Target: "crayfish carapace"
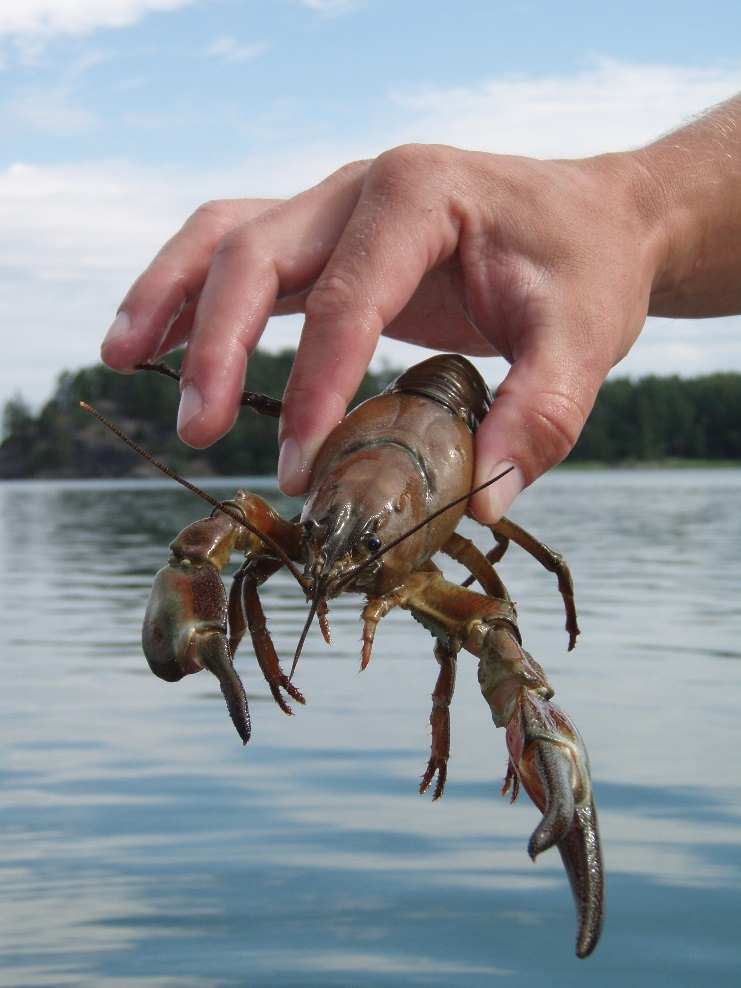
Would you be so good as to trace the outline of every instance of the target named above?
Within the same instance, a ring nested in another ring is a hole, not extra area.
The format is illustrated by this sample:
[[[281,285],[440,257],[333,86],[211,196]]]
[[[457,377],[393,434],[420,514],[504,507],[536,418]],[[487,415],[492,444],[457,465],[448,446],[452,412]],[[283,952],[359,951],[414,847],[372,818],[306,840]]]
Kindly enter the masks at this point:
[[[502,792],[516,797],[521,785],[544,815],[527,845],[532,858],[557,844],[570,879],[578,914],[576,953],[584,958],[596,947],[603,918],[603,870],[587,751],[571,719],[550,700],[554,693],[541,666],[523,649],[514,606],[493,565],[513,540],[555,575],[566,609],[570,649],[578,633],[570,572],[559,555],[505,518],[491,527],[497,545],[487,556],[455,530],[466,509],[473,476],[473,436],[493,397],[477,370],[460,355],[438,355],[410,368],[380,394],[352,410],[329,437],[316,460],[311,487],[300,519],[285,521],[263,498],[240,490],[232,501],[218,503],[210,517],[188,526],[172,541],[169,563],[156,576],[144,619],[143,648],[152,671],[170,682],[206,667],[218,677],[234,725],[245,744],[251,734],[247,699],[232,660],[245,632],[249,631],[260,667],[277,705],[291,714],[286,697],[303,704],[304,698],[281,666],[266,625],[257,588],[284,565],[291,568],[327,638],[327,602],[345,591],[364,595],[362,668],[368,664],[377,622],[394,607],[404,608],[433,635],[440,671],[432,694],[431,755],[419,790],[424,793],[436,777],[433,800],[443,794],[450,746],[450,714],[458,652],[465,649],[479,659],[478,680],[496,726],[505,728],[510,763]],[[457,560],[471,575],[462,586],[448,581],[432,559],[439,551]],[[234,551],[245,554],[228,599],[220,574]],[[281,404],[247,393],[243,402],[275,415]],[[468,588],[475,580],[481,592]]]

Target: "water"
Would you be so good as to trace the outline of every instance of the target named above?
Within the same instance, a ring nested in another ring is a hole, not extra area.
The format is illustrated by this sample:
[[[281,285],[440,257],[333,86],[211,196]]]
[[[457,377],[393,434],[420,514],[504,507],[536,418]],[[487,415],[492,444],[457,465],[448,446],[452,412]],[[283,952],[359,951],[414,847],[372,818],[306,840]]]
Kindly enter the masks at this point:
[[[495,730],[477,688],[474,658],[462,656],[453,713],[453,749],[446,797],[434,806],[415,792],[428,755],[429,696],[437,673],[429,636],[406,614],[392,612],[380,626],[370,667],[358,676],[358,601],[348,597],[332,607],[333,649],[312,631],[296,675],[309,703],[290,719],[275,707],[246,647],[238,663],[251,699],[254,738],[242,749],[208,672],[171,685],[152,677],[139,650],[139,626],[152,575],[165,562],[167,543],[186,522],[207,513],[190,494],[160,483],[6,483],[0,487],[0,750],[0,985],[114,988],[202,988],[284,986],[685,985],[738,983],[741,954],[738,921],[741,910],[741,566],[741,471],[551,474],[519,500],[515,519],[565,554],[574,574],[582,637],[569,655],[555,579],[514,546],[499,568],[517,602],[526,645],[548,670],[560,703],[571,713],[589,745],[608,872],[606,927],[595,955],[583,962],[573,956],[575,921],[568,885],[555,850],[530,863],[525,844],[538,816],[525,798],[513,807],[497,795],[507,761],[503,733]],[[290,660],[306,611],[290,578],[277,575],[263,593],[279,653]]]

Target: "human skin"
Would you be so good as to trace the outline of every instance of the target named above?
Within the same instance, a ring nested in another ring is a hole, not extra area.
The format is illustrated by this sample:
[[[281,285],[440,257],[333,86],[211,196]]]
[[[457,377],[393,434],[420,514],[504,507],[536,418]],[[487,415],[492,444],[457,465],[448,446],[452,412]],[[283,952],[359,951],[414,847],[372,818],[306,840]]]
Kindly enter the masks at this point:
[[[427,145],[401,146],[371,160],[349,164],[314,187],[288,200],[225,200],[204,204],[163,248],[127,293],[101,350],[106,365],[125,373],[187,341],[178,429],[184,442],[204,448],[228,431],[237,416],[247,363],[272,315],[303,312],[305,320],[281,415],[279,481],[285,494],[305,493],[317,452],[355,394],[381,334],[431,348],[481,356],[501,355],[512,365],[476,435],[476,484],[514,465],[507,477],[473,497],[472,507],[482,522],[496,521],[521,490],[565,457],[576,441],[607,373],[633,346],[649,314],[687,319],[741,313],[741,96],[736,96],[698,119],[642,149],[575,160],[546,161]]]

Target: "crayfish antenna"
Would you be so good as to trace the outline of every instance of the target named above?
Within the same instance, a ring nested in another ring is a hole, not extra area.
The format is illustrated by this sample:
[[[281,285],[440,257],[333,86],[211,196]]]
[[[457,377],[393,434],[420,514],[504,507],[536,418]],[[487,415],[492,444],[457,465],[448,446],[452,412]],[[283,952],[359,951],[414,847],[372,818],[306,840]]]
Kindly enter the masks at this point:
[[[241,398],[241,405],[248,407],[263,415],[279,419],[282,409],[282,401],[263,394],[248,391],[244,391]],[[179,372],[172,368],[163,361],[154,362],[142,362],[135,365],[135,370],[153,371],[179,382],[181,376]]]
[[[290,673],[288,679],[291,682],[297,666],[298,661],[308,634],[310,627],[317,612],[319,601],[318,593],[316,594],[311,604],[310,610],[301,633],[294,656]]]
[[[79,401],[80,407],[89,412],[132,449],[166,475],[216,508],[233,518],[246,529],[259,538],[275,553],[302,588],[306,589],[306,581],[282,547],[265,533],[256,528],[239,509],[230,503],[220,501],[196,485],[191,483],[145,450],[137,443],[98,411],[85,402]]]
[[[288,678],[289,683],[292,679],[310,628],[315,616],[318,614],[322,634],[327,644],[331,644],[327,617],[328,609],[326,596],[328,580],[324,578],[317,583],[313,592],[310,609],[299,639],[294,656],[290,674]]]

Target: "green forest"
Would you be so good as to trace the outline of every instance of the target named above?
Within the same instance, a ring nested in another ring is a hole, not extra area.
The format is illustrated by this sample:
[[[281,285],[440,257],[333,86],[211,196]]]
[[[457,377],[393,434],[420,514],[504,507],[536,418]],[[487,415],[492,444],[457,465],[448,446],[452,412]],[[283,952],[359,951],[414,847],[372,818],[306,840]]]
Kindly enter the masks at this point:
[[[53,395],[35,415],[21,396],[8,401],[3,411],[0,451],[0,479],[151,476],[155,470],[78,404],[83,400],[96,408],[146,449],[178,472],[196,476],[271,475],[277,465],[277,421],[244,408],[233,430],[207,450],[193,450],[178,439],[175,430],[179,392],[175,381],[155,373],[117,374],[100,365],[61,374]],[[617,379],[604,383],[586,427],[567,462],[575,464],[599,463],[613,466],[683,461],[741,463],[741,373],[718,373],[691,379],[649,376],[637,380]],[[257,351],[250,360],[246,388],[274,397],[281,397],[296,353],[291,350],[274,355]],[[382,390],[400,371],[389,368],[365,376],[356,403]],[[171,363],[178,367],[177,354]]]
[[[645,376],[635,381],[622,378],[607,381],[603,384],[592,412],[577,444],[568,458],[570,462],[598,462],[615,465],[637,462],[659,462],[672,460],[741,462],[741,373],[725,372],[687,379],[676,376]]]
[[[224,438],[205,450],[195,450],[178,440],[175,428],[180,393],[176,381],[152,372],[120,375],[99,364],[73,372],[62,372],[53,395],[35,415],[21,396],[12,399],[4,406],[0,450],[0,479],[35,478],[89,478],[156,475],[156,470],[78,404],[83,401],[94,407],[145,449],[177,472],[198,476],[271,475],[277,467],[277,420],[243,408],[235,425]],[[273,354],[256,351],[250,359],[245,388],[275,398],[281,398],[295,357],[295,349]],[[366,374],[356,397],[355,404],[380,392],[399,372],[390,370]],[[176,370],[181,365],[182,353],[169,354],[167,363]]]

